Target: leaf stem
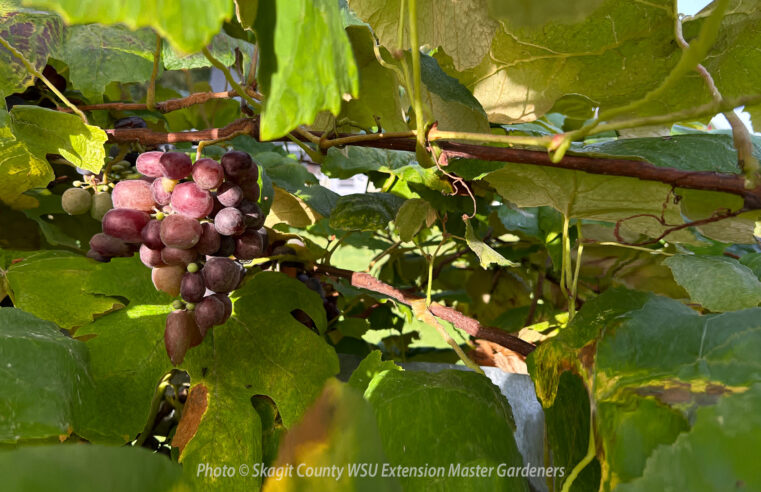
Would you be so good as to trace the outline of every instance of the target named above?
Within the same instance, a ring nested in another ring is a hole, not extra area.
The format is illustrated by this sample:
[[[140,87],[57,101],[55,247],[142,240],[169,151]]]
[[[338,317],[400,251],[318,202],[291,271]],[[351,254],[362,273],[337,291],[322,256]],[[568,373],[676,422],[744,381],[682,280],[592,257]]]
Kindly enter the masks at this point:
[[[429,132],[428,139],[430,141],[445,140],[449,141],[456,140],[472,141],[477,142],[529,146],[534,146],[548,148],[552,141],[552,137],[536,137],[512,135],[498,135],[487,133],[457,132],[458,131],[442,131],[434,128]]]
[[[146,106],[148,110],[155,110],[155,98],[156,80],[158,73],[162,47],[162,39],[160,35],[156,33],[156,48],[154,54],[154,58],[153,69],[147,91],[146,102]]]
[[[410,40],[412,64],[413,100],[413,105],[415,113],[418,147],[425,150],[426,144],[425,134],[427,126],[423,112],[421,81],[420,46],[418,36],[417,0],[408,0],[408,6],[409,36]]]
[[[174,369],[165,374],[160,380],[155,390],[146,422],[143,429],[136,440],[134,446],[138,447],[142,446],[150,435],[151,432],[155,424],[155,420],[163,400],[166,387],[170,385],[170,381],[174,373]]]
[[[569,492],[574,481],[583,470],[596,456],[596,449],[594,427],[593,414],[590,409],[590,420],[589,424],[590,428],[589,433],[589,442],[587,452],[580,462],[578,462],[564,482],[562,487],[561,492]]]
[[[257,111],[261,112],[261,103],[255,100],[236,82],[229,69],[220,61],[213,56],[206,46],[201,50],[204,55],[214,67],[220,70],[229,84],[235,91],[242,98]]]
[[[238,130],[228,135],[217,139],[207,140],[203,140],[198,142],[196,155],[196,160],[198,160],[202,157],[202,153],[203,149],[207,146],[212,145],[233,139],[234,138],[241,135],[247,135],[249,132],[246,130]]]
[[[42,81],[63,103],[82,119],[85,124],[88,124],[88,120],[82,111],[78,108],[65,96],[38,70],[29,62],[23,54],[10,45],[11,44],[0,35],[0,44],[9,51],[14,56],[21,61],[29,73],[33,75]]]

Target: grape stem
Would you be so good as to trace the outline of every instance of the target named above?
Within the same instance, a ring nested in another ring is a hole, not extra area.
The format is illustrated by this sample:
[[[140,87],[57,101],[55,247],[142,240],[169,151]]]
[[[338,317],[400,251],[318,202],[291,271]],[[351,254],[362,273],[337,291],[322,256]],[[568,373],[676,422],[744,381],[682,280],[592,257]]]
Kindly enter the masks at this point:
[[[9,51],[17,58],[21,61],[29,73],[41,80],[69,109],[80,117],[85,124],[88,124],[88,120],[82,111],[80,110],[65,96],[38,70],[29,62],[23,54],[10,45],[11,44],[0,35],[0,44]]]

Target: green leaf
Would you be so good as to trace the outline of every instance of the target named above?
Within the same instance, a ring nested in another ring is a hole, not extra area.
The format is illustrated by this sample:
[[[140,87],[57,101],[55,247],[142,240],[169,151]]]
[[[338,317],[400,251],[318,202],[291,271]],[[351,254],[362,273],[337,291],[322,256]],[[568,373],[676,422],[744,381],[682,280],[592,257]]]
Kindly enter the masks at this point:
[[[432,209],[430,205],[427,201],[420,199],[409,199],[400,207],[395,219],[395,225],[402,241],[407,242],[412,240],[425,223],[429,213]]]
[[[357,174],[366,173],[373,171],[386,172],[394,175],[406,166],[416,165],[414,154],[410,152],[349,146],[343,149],[329,148],[321,167],[321,171],[333,178],[346,179]]]
[[[294,159],[282,155],[274,152],[265,152],[256,154],[255,158],[257,163],[266,170],[267,175],[271,180],[273,184],[291,193],[305,186],[305,184],[314,185],[318,184],[317,178],[312,174],[301,164]]]
[[[387,193],[368,193],[364,194],[354,194],[343,196],[337,201],[330,218],[330,227],[335,229],[350,230],[373,231],[384,228],[396,215],[404,200],[398,196]]]
[[[398,371],[404,370],[391,360],[382,361],[382,354],[380,350],[374,350],[364,358],[353,372],[347,384],[364,393],[372,380],[379,374],[387,370]]]
[[[236,16],[242,27],[246,29],[252,29],[255,21],[258,7],[258,0],[235,0]]]
[[[268,227],[272,227],[280,223],[284,223],[294,227],[304,228],[315,223],[320,217],[316,215],[314,210],[307,205],[304,200],[278,187],[274,187],[274,195],[272,201],[270,210],[265,223]]]
[[[485,0],[468,0],[464,2],[455,0],[422,0],[417,3],[418,17],[417,29],[420,44],[435,48],[440,46],[451,56],[458,70],[463,70],[477,65],[488,52],[492,38],[499,25],[488,13]],[[390,49],[409,49],[409,31],[407,26],[403,27],[404,46],[397,45],[401,0],[382,2],[371,0],[348,0],[349,6],[361,19],[369,23],[382,44]]]
[[[62,39],[63,23],[59,17],[51,13],[19,8],[14,5],[0,5],[0,36],[25,57],[35,69],[42,71],[46,64],[49,56],[56,53],[59,48]],[[33,84],[36,77],[29,72],[21,61],[4,48],[0,48],[0,98],[4,98],[9,95],[16,92],[23,92],[25,88]]]
[[[324,217],[329,217],[337,202],[340,197],[337,193],[320,185],[313,185],[309,186],[303,186],[296,190],[294,194],[305,202],[315,211]]]
[[[642,477],[627,484],[620,485],[616,490],[622,492],[630,492],[660,490],[689,490],[699,492],[706,491],[740,489],[754,490],[761,488],[761,482],[753,456],[748,450],[758,449],[761,444],[761,415],[758,411],[761,406],[761,385],[756,384],[746,392],[729,396],[721,400],[714,406],[697,409],[695,422],[690,432],[680,435],[672,445],[658,447],[649,458]]]
[[[761,253],[752,253],[742,256],[738,261],[743,265],[751,269],[756,276],[761,279]]]
[[[181,487],[181,468],[165,457],[141,448],[85,445],[54,445],[25,447],[10,451],[0,452],[0,472],[5,476],[4,489],[9,492],[20,492],[32,490],[59,490],[64,483],[66,488],[83,492],[96,492],[106,490],[117,492],[127,492],[136,490],[171,491]]]
[[[319,394],[326,380],[339,372],[338,360],[334,350],[319,336],[297,321],[290,313],[295,309],[301,309],[311,318],[320,332],[324,332],[327,325],[321,297],[298,281],[276,272],[261,272],[252,277],[236,294],[233,317],[224,325],[215,327],[203,344],[187,353],[185,366],[194,381],[208,387],[208,409],[179,459],[193,475],[198,463],[218,461],[256,463],[261,459],[261,427],[249,400],[254,395],[266,395],[273,400],[286,427],[294,425]],[[204,479],[205,486],[228,490],[232,487],[241,488],[252,482],[237,475],[235,479]]]
[[[25,257],[23,261],[11,265],[6,272],[8,284],[13,293],[14,305],[43,319],[51,321],[64,328],[71,329],[90,323],[97,316],[122,307],[122,303],[117,299],[96,294],[87,289],[84,280],[98,269],[99,265],[91,259],[60,251],[54,253],[38,252]]]
[[[487,268],[491,265],[494,264],[501,266],[511,267],[518,266],[518,264],[508,260],[491,248],[478,237],[475,235],[471,223],[468,219],[466,222],[466,233],[465,238],[469,248],[479,257],[481,268]]]
[[[379,373],[373,378],[365,392],[365,397],[373,406],[385,451],[392,466],[406,466],[445,467],[447,472],[442,478],[436,477],[437,486],[446,490],[529,490],[525,479],[518,477],[498,477],[496,473],[486,478],[455,476],[449,472],[451,464],[467,466],[522,466],[523,461],[513,438],[514,421],[510,407],[498,388],[482,375],[470,372],[453,370],[434,373],[388,370]],[[430,490],[431,478],[399,477],[404,490]],[[452,424],[458,422],[468,422],[466,431]],[[472,420],[471,415],[479,415],[477,420]]]
[[[306,477],[297,473],[289,475],[278,481],[276,486],[286,490],[297,490],[396,491],[401,490],[396,478],[382,475],[364,477],[359,473],[353,476],[348,472],[350,466],[362,463],[379,469],[387,462],[376,423],[372,408],[355,389],[336,380],[330,380],[319,398],[307,412],[301,422],[287,433],[281,443],[278,459],[272,466],[304,466],[315,470],[329,468],[333,470],[344,470],[340,477],[333,473],[317,477]]]
[[[74,88],[80,90],[87,99],[94,102],[101,102],[107,85],[114,81],[123,83],[134,82],[143,83],[151,78],[153,66],[153,52],[155,48],[155,34],[149,29],[131,31],[122,26],[105,26],[98,24],[71,26],[66,29],[61,59],[69,66],[69,77]]]
[[[732,258],[715,256],[677,255],[666,259],[664,263],[672,270],[675,279],[689,294],[691,299],[709,310],[717,312],[732,311],[758,306],[761,301],[761,283],[751,269]]]
[[[107,139],[106,133],[98,127],[84,124],[78,116],[36,106],[14,106],[10,113],[12,127],[16,138],[20,140],[37,155],[42,157],[46,154],[59,154],[76,166],[97,173],[102,167],[106,156],[104,146]]]
[[[54,173],[44,156],[38,157],[24,142],[19,140],[14,136],[9,113],[0,109],[0,201],[15,208],[24,208],[36,206],[38,202],[33,198],[22,194],[29,189],[44,187],[54,178]]]
[[[235,62],[235,55],[234,50],[239,47],[244,57],[244,66],[246,66],[246,58],[250,59],[250,57],[253,47],[250,43],[232,37],[221,31],[219,34],[215,35],[208,47],[213,56],[226,66],[232,66]],[[162,50],[162,63],[167,70],[177,70],[199,68],[212,66],[209,60],[201,53],[195,53],[184,56],[169,45],[164,44]]]
[[[585,0],[570,3],[562,0],[544,0],[529,3],[517,0],[488,0],[489,13],[496,19],[503,20],[513,26],[532,26],[541,25],[551,22],[567,22],[578,21],[590,14],[602,4],[603,0]]]
[[[123,24],[133,30],[143,27],[151,27],[181,52],[191,53],[199,51],[210,42],[213,36],[220,31],[223,21],[230,18],[232,14],[232,3],[228,0],[180,0],[173,2],[154,2],[150,0],[138,0],[131,2],[124,2],[117,0],[23,0],[24,5],[44,8],[59,13],[68,24],[98,23],[106,25],[115,24]]]
[[[68,436],[81,422],[81,407],[87,403],[83,398],[86,390],[92,383],[88,371],[88,353],[85,345],[62,334],[53,323],[41,320],[33,315],[14,308],[0,308],[0,358],[3,362],[0,381],[0,442],[16,442],[21,440]]]
[[[260,56],[259,80],[266,97],[263,110],[260,131],[262,140],[269,140],[281,137],[299,125],[312,123],[320,111],[327,110],[334,114],[340,113],[343,94],[357,95],[359,89],[357,68],[353,58],[350,44],[341,24],[341,18],[337,3],[330,0],[295,0],[286,2],[266,1],[259,2],[256,24],[257,38],[259,42]]]

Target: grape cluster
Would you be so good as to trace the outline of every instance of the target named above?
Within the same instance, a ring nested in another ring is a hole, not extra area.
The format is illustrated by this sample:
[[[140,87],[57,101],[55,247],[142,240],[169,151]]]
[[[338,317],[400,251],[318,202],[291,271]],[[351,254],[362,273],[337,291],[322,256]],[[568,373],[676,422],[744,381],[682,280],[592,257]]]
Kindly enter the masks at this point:
[[[261,257],[267,245],[267,234],[264,228],[265,216],[257,203],[260,195],[258,167],[247,153],[232,150],[223,155],[220,162],[207,158],[200,159],[193,163],[185,153],[150,151],[137,156],[136,168],[142,177],[118,182],[113,188],[111,195],[113,206],[102,218],[102,232],[91,237],[89,257],[105,262],[114,257],[131,256],[138,250],[141,261],[152,270],[152,280],[156,289],[180,298],[173,303],[174,311],[167,316],[164,338],[167,352],[174,365],[180,364],[189,348],[198,345],[213,326],[223,324],[231,314],[232,308],[229,293],[239,287],[246,271],[240,262]]]

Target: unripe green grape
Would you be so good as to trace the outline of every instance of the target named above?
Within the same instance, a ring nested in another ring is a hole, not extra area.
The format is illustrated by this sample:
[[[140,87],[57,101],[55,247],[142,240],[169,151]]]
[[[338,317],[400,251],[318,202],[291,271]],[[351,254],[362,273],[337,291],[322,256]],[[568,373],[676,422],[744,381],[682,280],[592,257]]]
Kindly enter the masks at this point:
[[[195,303],[186,303],[186,309],[189,311],[194,311],[196,306]]]
[[[172,308],[176,310],[183,309],[185,304],[180,300],[174,300],[172,304]]]
[[[83,183],[80,181],[76,180],[72,182],[72,184],[74,187],[78,187],[82,186]]]
[[[68,188],[63,194],[61,199],[62,203],[62,208],[70,215],[80,215],[88,211],[90,208],[92,200],[90,193],[86,190],[81,188]]]
[[[187,271],[190,273],[194,273],[198,272],[199,268],[199,267],[197,263],[190,263],[187,267]]]
[[[104,215],[113,208],[113,206],[110,193],[104,192],[99,192],[92,196],[92,204],[90,210],[91,217],[98,221],[102,221]]]

